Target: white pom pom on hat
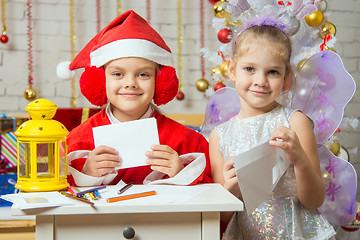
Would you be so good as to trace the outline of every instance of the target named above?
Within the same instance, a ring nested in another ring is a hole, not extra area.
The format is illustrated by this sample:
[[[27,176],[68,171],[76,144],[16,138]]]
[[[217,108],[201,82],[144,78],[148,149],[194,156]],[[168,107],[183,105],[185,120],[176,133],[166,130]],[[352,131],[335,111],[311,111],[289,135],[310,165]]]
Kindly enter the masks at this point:
[[[70,61],[63,61],[58,64],[56,70],[56,75],[61,79],[67,80],[71,80],[75,75],[75,71],[69,69]]]

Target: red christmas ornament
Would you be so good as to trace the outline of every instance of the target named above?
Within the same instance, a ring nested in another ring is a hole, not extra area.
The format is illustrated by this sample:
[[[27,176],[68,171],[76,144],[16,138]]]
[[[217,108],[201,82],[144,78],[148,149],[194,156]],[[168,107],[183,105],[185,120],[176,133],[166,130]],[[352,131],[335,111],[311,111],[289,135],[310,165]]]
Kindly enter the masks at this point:
[[[0,36],[0,39],[1,43],[5,43],[4,44],[8,42],[9,39],[7,35],[4,34]]]
[[[181,91],[179,91],[176,96],[177,99],[179,100],[183,100],[185,96],[183,92]]]
[[[213,5],[217,2],[219,1],[217,0],[207,0]]]
[[[229,43],[231,41],[232,35],[232,31],[226,28],[224,28],[219,31],[217,36],[219,41],[223,43]]]
[[[226,85],[224,83],[220,82],[219,82],[215,84],[214,87],[214,91],[216,91],[220,89],[221,88],[226,87]]]

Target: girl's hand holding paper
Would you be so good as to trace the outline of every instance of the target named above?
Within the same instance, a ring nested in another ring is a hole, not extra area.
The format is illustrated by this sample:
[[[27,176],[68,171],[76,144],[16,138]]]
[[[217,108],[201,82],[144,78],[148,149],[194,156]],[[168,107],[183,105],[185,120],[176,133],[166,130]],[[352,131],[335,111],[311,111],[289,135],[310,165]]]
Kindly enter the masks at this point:
[[[146,155],[149,159],[146,160],[146,163],[152,165],[151,168],[153,170],[167,174],[169,177],[173,177],[178,173],[184,168],[183,162],[181,161],[177,152],[175,151],[170,147],[166,145],[154,145],[151,147],[152,151],[148,151],[147,150]]]
[[[94,177],[100,177],[110,173],[114,172],[116,167],[120,167],[121,165],[121,158],[119,155],[117,150],[111,147],[105,146],[99,146],[94,149],[94,150],[90,152],[82,170],[83,173]]]

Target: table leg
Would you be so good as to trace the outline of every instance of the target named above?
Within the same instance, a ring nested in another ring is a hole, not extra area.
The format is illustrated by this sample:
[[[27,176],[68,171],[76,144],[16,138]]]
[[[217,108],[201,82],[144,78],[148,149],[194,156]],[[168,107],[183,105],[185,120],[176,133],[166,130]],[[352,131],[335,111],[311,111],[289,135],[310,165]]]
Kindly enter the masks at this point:
[[[220,213],[218,212],[202,212],[202,239],[205,240],[219,240],[220,238]]]
[[[54,240],[54,216],[50,215],[37,215],[36,218],[36,223],[35,232],[36,240]]]

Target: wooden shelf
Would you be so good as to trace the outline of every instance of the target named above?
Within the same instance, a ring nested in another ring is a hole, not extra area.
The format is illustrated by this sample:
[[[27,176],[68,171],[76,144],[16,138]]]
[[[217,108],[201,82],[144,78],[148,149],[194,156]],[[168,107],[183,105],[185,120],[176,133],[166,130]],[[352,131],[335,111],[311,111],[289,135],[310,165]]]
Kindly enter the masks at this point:
[[[0,239],[3,240],[35,240],[35,220],[0,220]]]

